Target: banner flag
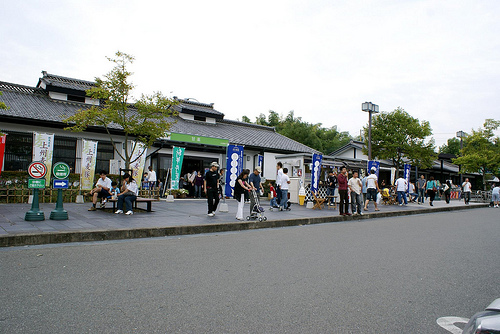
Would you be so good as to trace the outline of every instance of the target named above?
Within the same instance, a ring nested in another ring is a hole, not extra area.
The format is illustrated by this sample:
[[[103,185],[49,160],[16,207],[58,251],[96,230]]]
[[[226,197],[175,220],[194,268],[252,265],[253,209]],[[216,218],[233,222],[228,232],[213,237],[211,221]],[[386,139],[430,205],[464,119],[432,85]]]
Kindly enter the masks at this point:
[[[227,155],[226,168],[227,166],[226,179],[225,192],[226,196],[233,196],[233,190],[236,183],[237,178],[243,169],[243,159],[244,147],[236,145],[228,145],[227,150]]]
[[[83,139],[82,142],[82,150],[81,167],[80,184],[81,190],[90,190],[93,188],[94,182],[95,169],[96,165],[97,149],[98,141],[91,141]]]
[[[1,174],[4,158],[4,154],[6,142],[6,136],[5,134],[1,136],[0,137],[0,176]]]
[[[171,185],[170,189],[174,190],[179,189],[179,183],[182,169],[183,159],[185,148],[181,147],[177,147],[175,146],[173,147],[172,156],[172,162]]]
[[[46,181],[46,185],[49,186],[52,172],[52,162],[54,142],[54,134],[50,134],[34,132],[33,135],[33,150],[32,161],[37,161],[41,162],[45,164],[47,168],[47,172],[45,177]]]
[[[262,168],[263,166],[263,157],[264,159],[263,155],[258,155],[258,162],[257,166]]]
[[[409,164],[405,164],[404,167],[404,177],[406,180],[408,185],[406,191],[407,192],[409,192],[410,177],[411,169],[411,165]]]
[[[374,161],[370,160],[369,162],[368,160],[368,169],[367,174],[370,175],[372,167],[373,169],[373,166],[376,170],[376,174],[378,179],[379,178],[380,164],[380,162],[378,161]]]
[[[146,157],[147,147],[143,143],[139,142],[132,142],[132,148],[135,143],[135,149],[131,156],[130,162],[131,161],[129,168],[132,169],[132,177],[136,182],[139,188],[141,187],[142,183],[142,179],[144,168]]]
[[[321,170],[322,155],[320,154],[313,154],[312,162],[311,181],[311,191],[312,193],[316,193],[318,189],[319,182]]]
[[[395,184],[396,174],[396,169],[395,167],[391,167],[391,178],[390,182],[391,180],[390,184],[393,185]]]

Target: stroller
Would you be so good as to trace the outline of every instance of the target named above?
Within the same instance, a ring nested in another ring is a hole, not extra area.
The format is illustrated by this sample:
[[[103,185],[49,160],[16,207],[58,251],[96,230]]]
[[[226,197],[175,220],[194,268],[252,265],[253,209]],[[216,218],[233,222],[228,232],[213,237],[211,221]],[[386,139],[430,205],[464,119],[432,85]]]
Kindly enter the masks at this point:
[[[253,206],[250,215],[245,218],[248,220],[253,219],[257,219],[261,222],[263,221],[267,221],[267,217],[264,214],[265,210],[261,205],[260,207],[260,202],[259,197],[255,190],[251,190],[249,194],[250,195],[251,203]]]

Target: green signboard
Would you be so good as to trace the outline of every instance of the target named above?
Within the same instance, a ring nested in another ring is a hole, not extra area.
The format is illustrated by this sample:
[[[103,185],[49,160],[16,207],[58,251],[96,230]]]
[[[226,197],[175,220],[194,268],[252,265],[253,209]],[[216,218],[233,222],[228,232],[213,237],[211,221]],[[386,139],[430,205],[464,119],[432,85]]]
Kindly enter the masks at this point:
[[[176,133],[168,133],[166,138],[167,140],[198,144],[227,147],[229,143],[229,140],[225,139],[193,135]]]
[[[28,188],[32,189],[37,188],[37,189],[41,189],[45,188],[46,180],[47,179],[35,179],[31,178],[29,179],[28,180]]]
[[[67,179],[70,173],[70,166],[63,162],[56,162],[58,163],[54,164],[53,170],[53,174],[55,178],[60,179]]]

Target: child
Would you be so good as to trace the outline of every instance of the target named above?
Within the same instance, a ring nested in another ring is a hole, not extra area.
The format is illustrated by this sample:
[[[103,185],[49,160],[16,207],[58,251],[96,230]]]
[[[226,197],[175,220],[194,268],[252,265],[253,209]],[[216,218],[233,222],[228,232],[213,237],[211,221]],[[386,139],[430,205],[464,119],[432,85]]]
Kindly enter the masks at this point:
[[[282,195],[280,205],[280,211],[287,210],[289,210],[289,207],[287,206],[288,198],[288,192],[290,181],[290,180],[287,174],[288,172],[288,168],[283,168],[283,174],[281,178],[281,189]]]
[[[278,208],[276,201],[276,191],[274,187],[273,186],[272,182],[269,183],[270,189],[271,199],[270,204],[271,208]]]
[[[113,199],[116,199],[120,192],[120,188],[118,186],[116,181],[113,181],[111,185],[112,185],[111,190],[110,192]]]

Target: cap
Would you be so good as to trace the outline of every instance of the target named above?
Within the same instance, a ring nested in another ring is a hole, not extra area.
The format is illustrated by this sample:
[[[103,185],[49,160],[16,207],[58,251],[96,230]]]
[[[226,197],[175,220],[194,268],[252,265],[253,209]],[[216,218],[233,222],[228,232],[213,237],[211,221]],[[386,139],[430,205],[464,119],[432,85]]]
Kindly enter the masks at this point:
[[[214,166],[219,167],[219,164],[217,162],[213,162],[212,161],[211,166]]]

